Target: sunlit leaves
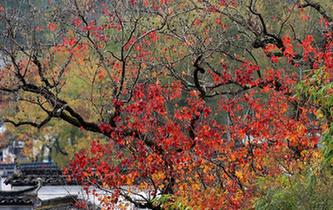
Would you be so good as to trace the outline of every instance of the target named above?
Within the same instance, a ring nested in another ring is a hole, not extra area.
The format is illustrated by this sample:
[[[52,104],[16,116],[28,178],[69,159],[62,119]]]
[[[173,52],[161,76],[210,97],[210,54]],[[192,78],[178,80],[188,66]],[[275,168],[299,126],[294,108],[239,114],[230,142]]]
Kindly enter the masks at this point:
[[[95,5],[93,1],[83,1],[73,5],[69,1],[68,16],[58,23],[52,18],[37,31],[47,30],[45,47],[23,52],[21,47],[10,58],[15,65],[7,65],[1,73],[1,85],[7,88],[15,85],[19,89],[15,99],[37,104],[42,112],[28,112],[24,102],[16,102],[20,109],[13,112],[13,118],[37,120],[50,115],[55,120],[61,119],[77,127],[77,130],[67,130],[60,124],[44,131],[60,141],[58,148],[69,157],[79,149],[69,166],[68,172],[88,190],[90,184],[114,193],[110,196],[96,195],[105,207],[113,208],[121,197],[128,199],[139,191],[147,193],[145,208],[149,205],[191,207],[195,209],[231,209],[250,208],[257,193],[257,180],[261,177],[275,177],[282,174],[293,174],[318,155],[317,151],[321,130],[329,133],[329,127],[323,122],[331,117],[332,71],[332,49],[331,33],[320,29],[324,33],[298,33],[302,28],[294,14],[296,5],[291,9],[287,3],[270,4],[260,0],[256,6],[239,1],[110,1]],[[26,93],[31,84],[37,86],[38,91]],[[97,135],[87,136],[84,129],[92,131]],[[330,134],[325,142],[331,142]],[[32,51],[37,56],[29,56]],[[18,59],[17,65],[12,57]],[[64,145],[67,140],[70,146]]]

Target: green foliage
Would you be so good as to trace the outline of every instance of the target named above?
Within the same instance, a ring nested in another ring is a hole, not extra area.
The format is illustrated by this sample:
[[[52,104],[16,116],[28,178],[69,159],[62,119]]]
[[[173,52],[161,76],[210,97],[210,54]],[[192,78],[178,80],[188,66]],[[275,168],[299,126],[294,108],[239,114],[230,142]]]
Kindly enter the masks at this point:
[[[333,157],[333,123],[331,123],[330,127],[326,133],[324,134],[323,139],[324,144],[325,142],[324,154],[326,162],[329,163],[332,161]]]
[[[322,142],[324,145],[324,154],[326,163],[331,163],[333,156],[333,125],[331,122],[333,118],[333,108],[332,110],[333,102],[333,93],[332,95],[333,87],[333,83],[328,79],[329,75],[323,68],[321,68],[312,73],[312,75],[299,83],[296,88],[300,97],[303,97],[304,100],[308,100],[311,104],[315,104],[317,109],[316,116],[318,120],[325,122],[327,126],[323,128],[323,134]]]
[[[153,200],[153,204],[156,206],[161,206],[161,208],[171,210],[191,210],[193,209],[187,206],[186,206],[180,202],[179,201],[175,201],[173,197],[175,196],[169,194],[165,194],[158,197]]]
[[[323,170],[317,173],[312,172],[310,169],[305,175],[299,175],[287,177],[284,175],[279,178],[280,182],[278,187],[273,187],[266,192],[262,197],[257,200],[255,207],[258,210],[274,209],[285,210],[311,209],[316,210],[326,210],[333,209],[333,177],[329,170]]]

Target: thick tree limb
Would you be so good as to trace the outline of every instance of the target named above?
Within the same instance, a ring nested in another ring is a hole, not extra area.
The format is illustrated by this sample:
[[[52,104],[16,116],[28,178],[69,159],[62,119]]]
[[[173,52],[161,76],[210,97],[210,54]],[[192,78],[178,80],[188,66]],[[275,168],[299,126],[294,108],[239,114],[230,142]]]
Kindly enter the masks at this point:
[[[202,88],[200,83],[199,81],[198,74],[199,72],[203,74],[204,72],[205,74],[205,70],[201,67],[200,68],[199,63],[202,57],[202,55],[198,56],[194,63],[194,66],[195,68],[193,72],[193,77],[195,86],[200,93],[200,95],[203,99],[205,97],[206,93],[206,91]]]

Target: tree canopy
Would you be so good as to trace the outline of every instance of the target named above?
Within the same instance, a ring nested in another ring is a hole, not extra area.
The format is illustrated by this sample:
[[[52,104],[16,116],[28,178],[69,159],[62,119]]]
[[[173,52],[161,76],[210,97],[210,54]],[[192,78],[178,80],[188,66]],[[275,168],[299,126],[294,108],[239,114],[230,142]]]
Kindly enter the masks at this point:
[[[3,122],[15,127],[15,131],[51,141],[57,155],[74,155],[66,170],[84,186],[95,186],[107,192],[112,191],[112,196],[99,195],[104,206],[110,208],[120,205],[118,201],[120,196],[139,207],[153,209],[179,209],[183,208],[204,209],[245,209],[254,207],[256,198],[262,196],[259,181],[284,176],[295,176],[313,165],[314,160],[321,160],[328,166],[332,165],[333,147],[332,132],[333,78],[333,27],[332,6],[330,0],[247,0],[161,0],[157,1],[139,0],[106,1],[102,0],[86,0],[24,1],[5,1],[0,7],[0,50],[3,63],[0,73],[0,85]],[[146,192],[146,196],[141,196],[140,191]]]

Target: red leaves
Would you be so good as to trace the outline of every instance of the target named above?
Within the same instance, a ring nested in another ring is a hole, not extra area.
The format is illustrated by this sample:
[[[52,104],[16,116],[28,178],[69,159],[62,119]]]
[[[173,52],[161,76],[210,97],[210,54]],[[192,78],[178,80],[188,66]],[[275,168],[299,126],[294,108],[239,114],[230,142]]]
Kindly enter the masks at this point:
[[[182,188],[187,187],[185,193],[199,193],[202,188],[194,183],[190,179],[197,180],[197,172],[202,167],[205,172],[202,177],[209,189],[219,181],[214,174],[216,170],[222,171],[219,167],[205,161],[209,160],[223,164],[227,174],[222,173],[226,190],[230,197],[235,197],[239,192],[238,179],[251,186],[251,180],[256,177],[252,167],[256,167],[256,173],[276,173],[280,169],[275,167],[275,159],[290,161],[293,156],[287,151],[288,145],[285,139],[292,139],[289,144],[302,150],[308,148],[306,130],[301,126],[303,122],[297,122],[290,119],[287,114],[288,105],[287,104],[288,98],[279,92],[274,93],[274,89],[269,89],[271,96],[266,100],[256,99],[257,90],[250,91],[243,97],[219,100],[230,114],[232,125],[226,126],[215,120],[210,119],[212,108],[194,94],[193,96],[187,95],[186,103],[174,107],[174,120],[170,111],[165,107],[165,103],[170,101],[162,94],[173,94],[159,84],[150,84],[146,86],[139,86],[135,98],[130,105],[121,104],[123,112],[126,113],[126,121],[117,123],[123,124],[115,130],[109,125],[103,122],[99,128],[105,132],[112,132],[111,139],[120,147],[128,147],[130,152],[124,153],[117,151],[112,155],[106,152],[107,145],[103,146],[96,141],[93,142],[89,154],[81,153],[75,157],[73,173],[77,176],[82,176],[81,180],[98,178],[99,182],[106,183],[110,188],[119,186],[130,185],[146,186],[150,186],[151,178],[160,190],[167,184],[167,178],[172,175],[177,181],[177,186],[183,186],[178,188],[175,193],[183,193]],[[138,137],[134,135],[125,135],[125,131],[129,128],[138,131],[146,137]],[[256,72],[259,67],[248,65],[248,72]],[[272,78],[281,77],[280,73],[272,72]],[[234,199],[231,206],[240,205],[238,199]],[[189,134],[189,130],[195,134],[194,140]],[[163,106],[164,112],[160,112],[159,106]],[[108,157],[114,157],[116,161],[110,161]],[[247,113],[248,108],[252,110],[253,114]],[[246,190],[244,196],[250,196]],[[118,105],[118,100],[113,103]],[[297,131],[296,135],[291,131]],[[266,89],[262,92],[267,94]],[[113,199],[117,200],[118,196]]]
[[[56,23],[49,23],[48,25],[48,29],[52,32],[56,31],[58,26],[57,25]]]
[[[271,56],[271,61],[274,63],[278,63],[279,61],[279,57],[275,56]]]
[[[100,70],[98,73],[98,79],[100,80],[104,80],[104,79],[106,75],[106,74],[105,70]]]
[[[1,5],[0,6],[0,14],[4,12],[5,12],[5,8]]]
[[[313,37],[310,35],[308,35],[302,42],[302,44],[301,42],[304,51],[303,54],[304,58],[303,56],[304,61],[307,61],[310,53],[316,53],[316,51],[314,47],[312,47]]]
[[[92,154],[103,154],[105,152],[103,146],[97,141],[93,141],[91,145],[91,146],[90,150]]]
[[[100,28],[96,26],[96,22],[94,21],[90,21],[88,24],[88,25],[82,27],[82,30],[85,31],[94,31],[92,32],[99,30],[97,29],[101,29]],[[77,22],[78,24],[78,21]]]
[[[254,75],[254,73],[260,70],[260,68],[259,66],[248,63],[243,63],[240,68],[241,69],[236,69],[235,74],[236,74],[236,78],[235,81],[241,85],[250,87],[255,84]]]
[[[170,86],[170,87],[165,93],[170,96],[170,100],[173,100],[181,98],[182,92],[182,85],[180,81],[173,81],[171,85]]]
[[[286,56],[289,60],[293,58],[295,56],[293,48],[293,44],[292,46],[291,41],[289,37],[283,36],[285,37],[282,37],[283,44],[285,48],[283,52],[284,56]]]
[[[155,42],[159,39],[158,38],[156,31],[154,31],[148,34],[148,38],[153,42]]]
[[[215,13],[218,12],[218,8],[216,6],[212,5],[207,8],[207,12],[211,13]]]
[[[83,200],[77,200],[74,205],[76,208],[81,209],[88,209],[88,205],[87,201]]]
[[[70,48],[74,47],[74,46],[76,42],[75,38],[68,38],[70,39],[64,38],[63,41],[63,45],[67,47],[71,47]]]
[[[102,123],[99,125],[99,129],[103,132],[101,133],[106,133],[107,134],[112,132],[113,130],[113,128],[107,123]]]
[[[184,88],[186,81],[178,80],[170,80],[168,73],[164,74],[162,68],[146,73],[154,77],[144,82],[139,81],[136,85],[131,100],[124,103],[121,98],[107,102],[117,111],[118,116],[106,123],[101,123],[98,128],[110,138],[110,144],[103,145],[98,142],[93,142],[87,154],[81,153],[76,156],[72,165],[74,174],[78,176],[107,184],[109,188],[127,185],[134,185],[146,190],[155,188],[161,192],[168,185],[168,181],[174,179],[174,195],[181,195],[190,200],[194,195],[205,196],[204,192],[209,192],[223,203],[222,210],[227,204],[231,208],[240,207],[242,199],[252,196],[251,188],[258,176],[272,176],[281,172],[280,164],[294,163],[300,160],[303,151],[311,151],[319,141],[309,127],[313,126],[307,115],[313,111],[297,107],[299,117],[294,112],[295,98],[291,97],[293,88],[299,79],[299,75],[294,76],[289,68],[274,69],[270,66],[266,68],[247,61],[235,64],[221,59],[221,65],[215,70],[206,68],[206,73],[201,75],[200,84],[208,81],[205,87],[207,94],[221,91],[227,93],[222,96],[202,99],[199,91],[189,85],[188,89]],[[327,42],[327,50],[318,51],[315,47],[313,36],[307,36],[299,46],[294,46],[291,39],[286,36],[282,38],[284,48],[279,49],[273,44],[266,45],[264,51],[273,63],[280,63],[272,67],[282,66],[285,56],[291,64],[295,61],[296,54],[302,46],[304,60],[313,59],[318,66],[323,65],[327,68],[333,67],[332,42]],[[127,51],[135,42],[133,60],[151,64],[159,61],[147,46],[158,44],[165,40],[154,30],[138,43],[137,37],[133,36],[123,48]],[[113,72],[120,73],[122,67],[120,62],[111,62]],[[92,24],[83,30],[96,31],[104,29]],[[202,26],[202,19],[194,19],[193,24],[198,27]],[[72,46],[75,39],[64,41],[65,45]],[[218,192],[216,186],[223,185],[223,193]],[[216,12],[219,7],[210,7],[209,12]],[[213,22],[221,25],[221,20],[217,17]],[[147,8],[151,2],[144,0],[144,4]],[[79,20],[75,25],[79,28],[82,24]],[[118,195],[112,200],[117,202]],[[98,75],[102,80],[105,75]],[[92,33],[96,38],[98,34]]]
[[[148,106],[148,111],[150,110],[155,111],[160,114],[163,115],[166,113],[165,103],[165,99],[162,95],[162,89],[160,85],[158,84],[153,84],[155,85],[150,85],[148,88],[148,98],[147,96],[149,103],[147,104]]]
[[[74,19],[73,20],[73,25],[77,27],[81,26],[82,22],[81,18],[76,18]]]
[[[267,44],[264,49],[265,52],[269,53],[274,51],[279,50],[277,46],[274,44]]]
[[[176,111],[174,115],[174,118],[181,121],[187,121],[189,122],[192,118],[193,115],[192,110],[186,107],[182,107],[182,108]]]
[[[144,7],[149,7],[149,0],[143,0],[143,3]]]
[[[202,22],[199,18],[196,18],[193,22],[194,25],[196,26],[200,26]]]

